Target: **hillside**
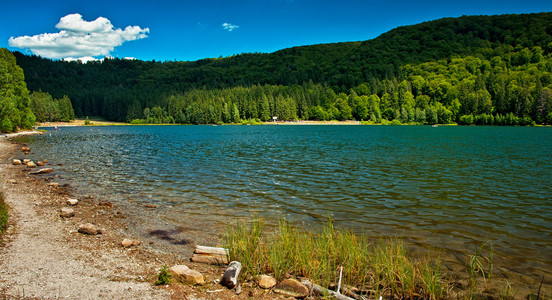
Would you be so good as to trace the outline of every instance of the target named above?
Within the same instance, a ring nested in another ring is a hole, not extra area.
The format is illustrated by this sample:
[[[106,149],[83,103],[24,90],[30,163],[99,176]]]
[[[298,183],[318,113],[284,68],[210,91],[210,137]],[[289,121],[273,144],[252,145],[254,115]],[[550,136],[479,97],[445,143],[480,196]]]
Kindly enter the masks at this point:
[[[441,110],[441,115],[450,113],[450,121],[459,121],[463,115],[504,115],[512,113],[512,117],[545,123],[550,112],[550,54],[552,50],[552,13],[491,16],[466,16],[458,18],[448,18],[397,28],[369,41],[314,45],[290,48],[267,54],[243,54],[225,58],[207,59],[191,62],[165,62],[111,59],[86,64],[56,61],[15,53],[18,65],[23,68],[29,89],[48,92],[58,99],[66,95],[70,97],[77,116],[101,115],[113,120],[147,119],[144,109],[152,110],[157,107],[155,117],[158,121],[199,123],[236,120],[230,116],[235,105],[240,118],[264,118],[268,115],[278,115],[282,119],[318,119],[322,118],[341,119],[353,118],[377,121],[382,117],[390,121],[406,114],[401,121],[414,122],[417,109],[426,115]],[[414,75],[423,78],[422,86],[416,89],[411,82],[420,79]],[[437,64],[430,73],[423,71],[428,63]],[[445,85],[437,95],[431,84]],[[452,68],[445,77],[439,70]],[[475,102],[488,102],[481,109]],[[427,123],[427,118],[419,117],[418,122]],[[506,92],[501,92],[497,85],[501,85]],[[367,96],[362,101],[354,97]],[[443,82],[435,82],[436,75]],[[465,62],[478,65],[465,66]]]

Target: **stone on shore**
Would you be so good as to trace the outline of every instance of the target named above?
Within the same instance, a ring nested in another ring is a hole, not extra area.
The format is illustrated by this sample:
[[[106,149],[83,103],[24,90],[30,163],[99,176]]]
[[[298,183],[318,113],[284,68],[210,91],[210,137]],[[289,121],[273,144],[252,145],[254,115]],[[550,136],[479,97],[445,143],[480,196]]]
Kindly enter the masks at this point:
[[[13,159],[12,162],[13,165],[20,165],[22,164],[21,160],[17,159]]]
[[[260,275],[258,279],[258,286],[264,289],[269,289],[275,286],[277,283],[276,279],[274,277],[267,275]]]
[[[36,164],[34,162],[30,161],[28,162],[26,163],[28,164],[26,164],[28,168],[35,168],[36,166]]]
[[[56,182],[52,182],[47,185],[50,187],[55,188],[59,187],[59,183]]]
[[[44,166],[44,163],[41,161],[39,161],[35,164],[38,166]]]
[[[75,214],[74,210],[72,208],[64,207],[65,208],[61,208],[60,213],[60,217],[65,218],[70,218],[74,216]]]
[[[32,160],[29,159],[23,159],[22,163],[26,165],[26,164]]]
[[[92,235],[102,234],[103,233],[102,229],[95,225],[88,223],[86,224],[80,225],[78,232],[83,234]]]
[[[204,278],[202,274],[197,271],[190,269],[185,265],[175,265],[168,270],[171,275],[171,278],[176,282],[189,285],[200,285],[204,284]]]
[[[229,288],[234,288],[237,284],[238,277],[242,267],[241,263],[237,261],[231,261],[221,280],[221,285],[225,286]]]
[[[35,175],[51,173],[53,172],[53,169],[51,168],[42,168],[35,171],[30,172],[30,174]]]
[[[298,280],[289,278],[291,279],[285,279],[275,286],[273,290],[275,292],[286,296],[298,298],[306,298],[309,294],[309,289],[305,285],[301,284]]]
[[[69,199],[66,201],[68,205],[74,206],[78,204],[79,202],[79,200],[77,199]]]
[[[137,246],[141,244],[141,242],[137,240],[127,239],[123,239],[123,241],[121,243],[123,247],[127,248],[133,246]]]

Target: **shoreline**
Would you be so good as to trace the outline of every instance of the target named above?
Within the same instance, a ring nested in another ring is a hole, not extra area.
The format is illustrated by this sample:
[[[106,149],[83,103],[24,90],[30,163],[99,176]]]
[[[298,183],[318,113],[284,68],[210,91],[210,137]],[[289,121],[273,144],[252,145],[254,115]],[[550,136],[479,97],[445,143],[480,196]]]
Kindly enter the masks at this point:
[[[148,293],[155,300],[157,293],[190,294],[199,294],[196,288],[173,286],[169,289],[157,288],[153,286],[156,274],[163,265],[184,264],[207,275],[211,283],[220,277],[220,268],[199,264],[190,263],[186,256],[159,250],[143,240],[141,245],[131,250],[123,248],[120,244],[123,238],[136,238],[128,228],[125,218],[132,218],[130,211],[120,211],[121,207],[104,205],[109,199],[102,200],[95,195],[91,198],[84,197],[76,208],[77,216],[72,219],[60,219],[58,215],[60,207],[65,206],[66,199],[73,197],[68,186],[52,189],[46,185],[56,179],[48,175],[29,175],[22,166],[12,166],[10,158],[24,158],[24,154],[18,151],[19,144],[11,142],[8,138],[26,134],[39,134],[35,131],[5,135],[0,141],[2,178],[0,186],[10,208],[10,226],[6,233],[6,246],[0,246],[0,296],[4,294],[15,296],[22,293],[20,287],[25,287],[25,294],[37,293],[38,297],[56,297],[51,294],[45,294],[39,282],[46,282],[63,294],[82,299],[84,294],[73,294],[68,290],[71,286],[72,279],[64,278],[62,283],[57,281],[52,270],[48,276],[32,279],[39,269],[53,270],[64,273],[65,269],[60,270],[51,265],[71,265],[69,275],[76,278],[75,286],[82,284],[79,269],[87,269],[107,271],[107,275],[102,273],[92,276],[92,280],[102,282],[107,278],[106,286],[119,298],[126,292],[119,286],[109,286],[112,280],[123,284],[124,288],[137,286],[140,291],[138,298]],[[44,245],[50,245],[55,256],[45,256],[43,264],[28,260],[19,261],[25,256],[35,257],[43,254],[42,246],[28,249],[24,242],[36,238],[38,232],[45,237],[39,241]],[[103,228],[107,234],[94,237],[84,236],[76,232],[78,225],[86,222],[90,222]],[[224,290],[217,293],[215,299],[223,299],[235,296],[232,290]],[[121,271],[117,266],[129,264],[129,270]],[[55,245],[61,242],[70,246],[58,249]],[[27,231],[27,223],[36,224],[32,230]],[[35,210],[34,220],[25,213]],[[12,178],[18,182],[14,185],[6,182]],[[220,286],[215,284],[209,289],[220,290]],[[273,294],[268,294],[270,300],[277,296]],[[20,281],[19,276],[30,281]],[[210,295],[203,289],[202,295]],[[91,258],[82,253],[91,253]],[[548,289],[545,281],[544,291]],[[36,280],[37,284],[28,284]],[[15,248],[16,254],[10,253]]]
[[[32,131],[0,136],[0,190],[8,207],[8,227],[2,237],[0,245],[0,298],[16,299],[30,297],[34,298],[111,299],[181,299],[190,295],[208,299],[228,299],[237,297],[233,290],[223,289],[216,282],[225,270],[218,266],[190,262],[189,257],[158,250],[145,240],[139,245],[126,248],[121,245],[123,238],[135,239],[131,230],[125,228],[126,211],[119,211],[120,207],[94,196],[82,197],[76,206],[72,206],[76,215],[71,218],[60,218],[60,209],[69,206],[66,202],[73,197],[68,186],[51,187],[47,184],[56,181],[55,173],[43,175],[30,175],[27,167],[12,165],[11,159],[26,157],[19,149],[21,145],[8,139],[19,135],[39,133]],[[162,266],[171,266],[183,264],[202,273],[207,283],[199,288],[175,284],[156,287],[154,283]],[[97,235],[80,234],[77,230],[83,223],[90,223],[100,227],[104,233]],[[279,298],[275,295],[265,295],[257,291],[251,291],[265,299]],[[243,293],[243,299],[248,298],[248,293]],[[55,165],[47,165],[55,170]]]

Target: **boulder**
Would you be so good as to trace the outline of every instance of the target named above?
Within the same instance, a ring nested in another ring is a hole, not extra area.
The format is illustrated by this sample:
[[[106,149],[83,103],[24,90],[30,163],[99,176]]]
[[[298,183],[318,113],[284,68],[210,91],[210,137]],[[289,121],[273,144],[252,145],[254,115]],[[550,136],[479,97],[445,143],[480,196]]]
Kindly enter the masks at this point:
[[[285,279],[275,286],[273,290],[275,292],[286,296],[298,298],[306,298],[309,294],[309,289],[304,285],[297,280],[289,278],[291,279]]]
[[[59,183],[56,182],[52,182],[47,185],[50,187],[55,188],[59,187]]]
[[[79,202],[79,200],[77,199],[69,199],[66,201],[68,205],[74,206],[78,204]]]
[[[9,182],[7,183],[13,184],[17,184],[17,181],[15,179],[11,179],[7,181]]]
[[[35,171],[30,172],[30,174],[36,175],[43,174],[52,173],[53,171],[53,169],[51,168],[42,168]]]
[[[12,162],[13,165],[20,165],[22,164],[21,160],[17,159],[13,159]]]
[[[65,218],[70,218],[74,216],[75,214],[74,210],[72,208],[64,207],[65,208],[61,208],[60,213],[60,217]]]
[[[32,160],[29,159],[23,159],[22,163],[26,165],[26,164]]]
[[[123,241],[121,243],[123,247],[127,248],[133,246],[137,246],[141,244],[141,242],[137,240],[127,239],[123,239]]]
[[[204,284],[204,278],[202,274],[197,271],[190,269],[184,265],[176,265],[168,269],[170,274],[171,274],[171,278],[176,282],[189,285],[200,285]]]
[[[28,162],[26,163],[28,164],[26,164],[28,168],[35,168],[36,166],[36,164],[34,162],[30,161]]]
[[[30,150],[31,152],[30,147],[22,147],[21,150],[23,152],[30,152]]]
[[[48,160],[43,160],[44,165],[45,164],[48,164],[49,163]]]
[[[38,166],[44,166],[44,163],[41,161],[39,161],[35,164]]]
[[[260,287],[264,289],[269,289],[275,286],[277,283],[276,279],[274,277],[267,275],[260,275],[257,281],[259,286]]]
[[[229,265],[224,274],[221,280],[221,285],[225,286],[229,288],[234,288],[237,284],[237,280],[242,267],[241,263],[237,261],[231,261]]]
[[[86,224],[80,225],[78,232],[83,234],[92,235],[102,234],[103,233],[102,229],[95,225],[88,223]]]

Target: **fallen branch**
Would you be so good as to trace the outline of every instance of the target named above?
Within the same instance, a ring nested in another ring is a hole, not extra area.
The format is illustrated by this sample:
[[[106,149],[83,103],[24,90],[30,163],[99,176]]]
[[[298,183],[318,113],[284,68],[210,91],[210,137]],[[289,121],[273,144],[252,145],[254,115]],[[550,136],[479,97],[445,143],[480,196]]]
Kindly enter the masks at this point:
[[[309,281],[310,280],[302,280],[301,283],[307,286],[311,290],[318,295],[323,295],[321,296],[329,295],[339,300],[355,300],[355,299],[336,292],[322,287]]]

